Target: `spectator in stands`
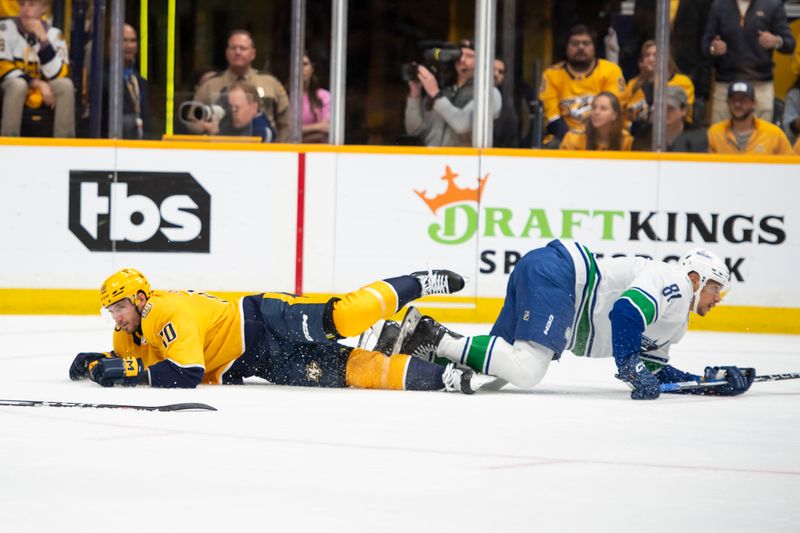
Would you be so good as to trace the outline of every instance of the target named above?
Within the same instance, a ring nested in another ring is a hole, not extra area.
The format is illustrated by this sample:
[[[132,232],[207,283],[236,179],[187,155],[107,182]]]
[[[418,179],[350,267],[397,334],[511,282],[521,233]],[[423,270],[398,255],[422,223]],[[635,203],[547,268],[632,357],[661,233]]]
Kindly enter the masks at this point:
[[[459,44],[461,55],[455,64],[455,80],[453,84],[445,80],[443,88],[439,86],[439,82],[434,74],[421,64],[418,68],[417,80],[408,81],[409,91],[405,111],[405,123],[406,133],[420,137],[426,146],[472,146],[472,121],[474,106],[474,85],[475,53],[473,43],[469,40],[461,40]],[[498,117],[502,106],[502,97],[497,89],[493,88],[491,96],[491,106],[494,120]]]
[[[690,108],[689,116],[704,123],[705,104],[710,97],[711,77],[711,61],[708,56],[700,53],[702,38],[706,29],[712,0],[670,0],[670,51],[678,70],[690,78],[694,87],[694,96],[696,111]],[[643,43],[655,36],[656,0],[636,0],[634,5],[633,24],[634,36],[623,47],[620,64],[625,72],[626,65],[633,61],[639,54]]]
[[[315,65],[307,54],[303,57],[303,92],[302,133],[304,143],[327,143],[329,138],[330,118],[330,92],[320,87],[319,79],[315,72]]]
[[[493,129],[493,147],[506,147],[515,148],[519,146],[519,120],[513,104],[510,98],[504,97],[502,85],[505,77],[505,63],[497,57],[494,61],[494,85],[500,91],[502,99],[501,112],[494,122]]]
[[[257,87],[245,81],[235,81],[226,91],[227,102],[225,116],[220,120],[216,115],[208,124],[208,133],[214,135],[260,137],[262,142],[271,142],[275,140],[276,134],[269,120],[260,107],[260,97]]]
[[[223,104],[227,101],[223,93],[237,81],[246,81],[256,87],[259,97],[261,109],[277,132],[277,139],[280,143],[289,139],[289,100],[285,88],[274,76],[260,73],[251,67],[256,55],[254,41],[250,33],[245,30],[234,30],[229,36],[226,50],[227,70],[203,83],[193,98],[208,105]],[[208,122],[199,122],[188,128],[195,133],[209,132]]]
[[[590,112],[593,99],[601,92],[610,92],[618,99],[625,91],[625,82],[620,69],[616,64],[595,57],[595,37],[585,25],[576,25],[569,31],[566,49],[566,60],[549,67],[544,71],[540,92],[540,98],[543,104],[547,130],[558,142],[571,130],[582,131]]]
[[[608,92],[602,92],[595,96],[591,104],[591,113],[584,129],[568,131],[560,145],[560,149],[579,150],[620,150],[627,151],[631,150],[633,137],[625,130],[620,101],[614,93]]]
[[[123,27],[123,82],[124,86],[122,103],[123,107],[122,128],[122,135],[124,139],[141,139],[154,138],[155,134],[149,110],[149,89],[147,81],[136,71],[136,60],[138,52],[138,36],[136,30],[130,25],[126,23]],[[108,110],[108,76],[103,79],[105,83],[104,92],[104,108]],[[107,121],[103,120],[102,124],[103,136],[107,136]]]
[[[706,129],[698,126],[688,121],[688,114],[690,110],[689,101],[685,91],[682,87],[668,85],[665,96],[667,105],[666,124],[666,150],[672,152],[693,152],[704,153],[708,152],[708,142]],[[650,151],[652,147],[652,123],[647,128],[634,137],[633,149],[637,151]]]
[[[788,25],[785,8],[781,0],[717,0],[712,5],[707,28],[703,37],[701,52],[713,57],[716,81],[712,104],[712,124],[730,117],[726,96],[729,84],[736,80],[750,82],[755,89],[756,108],[755,113],[757,117],[771,122],[773,118],[774,100],[773,69],[772,55],[774,50],[784,54],[792,54],[796,43]]]
[[[800,137],[800,77],[799,75],[794,84],[788,92],[786,96],[785,103],[783,121],[783,126],[789,140],[793,143]]]
[[[753,83],[749,81],[735,81],[728,85],[728,102],[731,118],[718,122],[708,129],[709,151],[713,153],[740,154],[764,154],[787,155],[792,154],[792,148],[785,134],[778,126],[755,116],[756,102],[756,93]]]
[[[626,125],[630,130],[631,134],[635,137],[643,130],[647,129],[653,120],[653,105],[655,93],[654,82],[656,66],[656,41],[649,40],[642,45],[639,63],[640,74],[628,82],[626,90],[621,99],[625,115]],[[682,87],[688,100],[688,121],[691,121],[691,111],[694,101],[694,87],[691,80],[686,76],[678,72],[674,61],[670,60],[668,86]]]
[[[68,50],[62,32],[43,21],[42,17],[49,7],[48,0],[20,0],[20,17],[0,21],[0,86],[3,94],[2,126],[0,136],[20,136],[24,107],[38,109],[43,105],[55,109],[54,137],[75,137],[75,89],[72,81],[68,76]]]

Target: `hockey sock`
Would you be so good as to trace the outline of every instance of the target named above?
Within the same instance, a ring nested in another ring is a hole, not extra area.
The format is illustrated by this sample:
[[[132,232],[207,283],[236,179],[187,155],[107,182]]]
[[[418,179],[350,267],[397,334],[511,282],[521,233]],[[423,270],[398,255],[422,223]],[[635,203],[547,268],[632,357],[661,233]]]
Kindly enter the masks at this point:
[[[421,295],[421,286],[419,281],[415,277],[407,275],[384,280],[382,281],[392,286],[398,298],[398,310],[405,306],[408,303],[420,297]]]
[[[402,355],[393,355],[392,359],[399,357],[410,357],[405,379],[405,390],[440,390],[444,388],[442,376],[444,368],[438,364],[430,363],[418,358]]]
[[[498,377],[521,388],[529,388],[538,384],[543,378],[554,355],[553,350],[537,343],[528,341],[517,341],[512,345],[499,336],[478,336],[458,339],[446,334],[436,351],[438,355],[444,355],[461,365],[465,365],[476,371]]]
[[[341,299],[334,303],[333,312],[333,319],[336,331],[344,337],[351,337],[359,335],[380,319],[392,317],[404,304],[403,295],[394,281],[401,278],[395,278],[390,280],[378,281],[347,294]],[[403,278],[409,278],[418,288],[419,284],[414,279],[407,276]]]
[[[405,378],[411,357],[403,355],[390,357],[378,352],[356,348],[351,352],[346,365],[346,385],[356,387],[370,389],[382,389],[403,390],[405,386]]]
[[[348,386],[371,389],[412,390],[440,390],[445,387],[442,379],[443,367],[407,355],[399,354],[391,356],[386,356],[378,352],[373,352],[357,348],[352,351],[348,360],[346,370],[346,382]]]
[[[436,355],[445,357],[449,360],[468,367],[478,372],[487,373],[490,365],[494,347],[497,337],[485,335],[472,337],[464,337],[458,338],[445,334],[436,351]]]

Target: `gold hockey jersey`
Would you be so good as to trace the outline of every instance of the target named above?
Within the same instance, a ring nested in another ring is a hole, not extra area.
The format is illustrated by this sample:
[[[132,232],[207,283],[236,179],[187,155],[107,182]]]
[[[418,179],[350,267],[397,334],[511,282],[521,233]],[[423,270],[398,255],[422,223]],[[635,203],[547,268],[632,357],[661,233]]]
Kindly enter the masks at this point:
[[[594,67],[586,73],[574,73],[565,61],[560,62],[549,67],[544,71],[539,96],[543,104],[547,124],[563,117],[571,130],[583,131],[585,121],[588,117],[594,97],[601,92],[608,91],[620,98],[625,90],[625,82],[621,69],[615,64],[606,60],[598,59]]]
[[[155,386],[168,386],[171,381],[182,381],[181,373],[202,374],[202,383],[221,383],[222,375],[244,351],[244,336],[239,302],[230,302],[202,292],[186,291],[163,291],[155,290],[142,311],[141,335],[132,335],[115,328],[113,339],[114,352],[121,357],[141,357],[145,366],[150,370],[151,383]]]

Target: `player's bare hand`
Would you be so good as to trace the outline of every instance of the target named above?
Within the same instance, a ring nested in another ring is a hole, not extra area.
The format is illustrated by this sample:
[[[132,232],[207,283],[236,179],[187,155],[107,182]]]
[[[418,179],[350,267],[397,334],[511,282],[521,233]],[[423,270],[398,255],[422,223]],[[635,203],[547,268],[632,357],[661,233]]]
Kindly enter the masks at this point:
[[[47,40],[46,31],[43,24],[42,20],[35,18],[22,18],[21,22],[27,33],[33,33],[41,43]]]
[[[55,96],[50,86],[47,82],[37,79],[33,81],[33,86],[39,90],[42,96],[42,100],[44,104],[51,108],[51,109],[55,107],[56,101]]]
[[[718,56],[725,55],[727,51],[727,45],[725,41],[721,39],[720,35],[716,35],[711,43],[711,54],[714,56]]]
[[[420,65],[418,68],[418,78],[428,96],[432,98],[436,96],[439,92],[438,82],[435,76],[424,66]]]
[[[421,86],[420,82],[416,81],[408,81],[409,91],[409,98],[420,98],[421,94]]]
[[[758,41],[761,47],[765,49],[773,49],[777,47],[778,43],[778,37],[770,32],[766,31],[759,30],[758,35]]]

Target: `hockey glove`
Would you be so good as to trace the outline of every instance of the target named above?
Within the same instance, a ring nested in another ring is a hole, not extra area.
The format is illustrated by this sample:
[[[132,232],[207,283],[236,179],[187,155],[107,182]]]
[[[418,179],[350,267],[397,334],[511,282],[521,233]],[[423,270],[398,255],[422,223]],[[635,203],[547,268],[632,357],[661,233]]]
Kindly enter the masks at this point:
[[[73,361],[69,369],[69,378],[74,381],[86,378],[91,364],[101,359],[114,357],[115,355],[113,351],[111,352],[95,353],[87,352],[78,354]]]
[[[134,386],[148,383],[148,373],[144,366],[141,358],[129,357],[122,358],[99,359],[89,372],[91,380],[105,387],[110,387],[116,385]]]
[[[660,385],[658,380],[645,366],[638,355],[632,355],[623,364],[619,366],[619,372],[616,377],[632,386],[631,398],[635,400],[650,399],[657,399],[660,394]]]
[[[730,396],[741,394],[748,390],[752,384],[756,374],[755,369],[751,368],[739,368],[735,366],[724,366],[720,367],[706,367],[704,372],[703,381],[719,381],[723,380],[727,381],[727,385],[706,388],[705,394],[711,395]]]

